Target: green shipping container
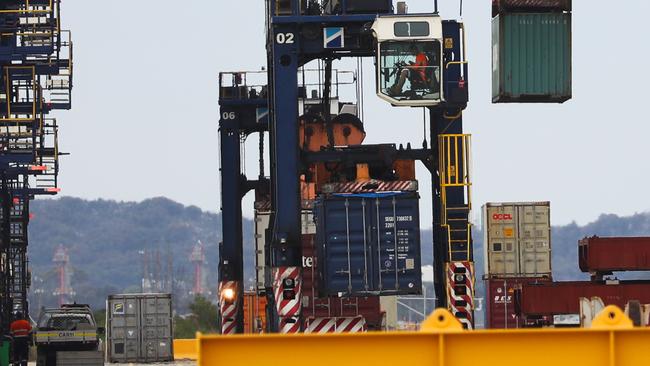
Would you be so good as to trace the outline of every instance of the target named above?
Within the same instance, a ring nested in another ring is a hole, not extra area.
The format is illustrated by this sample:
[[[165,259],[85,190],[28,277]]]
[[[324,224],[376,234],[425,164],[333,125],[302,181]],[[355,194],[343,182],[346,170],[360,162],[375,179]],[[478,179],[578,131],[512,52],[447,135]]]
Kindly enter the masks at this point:
[[[563,103],[572,97],[571,69],[571,13],[510,13],[498,15],[492,19],[492,96],[493,103],[515,102],[520,103]]]

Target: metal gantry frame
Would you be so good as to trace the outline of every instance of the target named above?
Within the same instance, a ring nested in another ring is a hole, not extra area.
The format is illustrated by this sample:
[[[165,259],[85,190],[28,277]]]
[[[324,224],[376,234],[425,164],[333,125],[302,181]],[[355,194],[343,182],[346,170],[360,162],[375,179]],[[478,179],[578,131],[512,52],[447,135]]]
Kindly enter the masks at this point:
[[[301,252],[301,223],[300,178],[307,164],[321,162],[367,163],[408,159],[421,161],[431,173],[431,189],[433,193],[433,212],[435,287],[438,307],[448,307],[470,329],[473,323],[473,264],[471,230],[468,218],[471,207],[469,197],[469,149],[467,136],[446,140],[440,136],[463,136],[462,112],[468,103],[468,67],[464,52],[464,31],[462,23],[442,20],[444,43],[441,76],[445,99],[441,104],[429,107],[431,144],[420,149],[400,148],[393,144],[369,145],[362,149],[332,148],[317,152],[300,150],[298,110],[299,104],[298,71],[310,61],[322,60],[327,64],[333,60],[351,57],[376,57],[377,44],[370,27],[381,13],[392,14],[392,1],[376,1],[379,11],[348,11],[347,2],[342,0],[338,9],[313,8],[299,0],[267,0],[267,27],[268,83],[257,92],[245,83],[244,73],[221,74],[220,79],[220,128],[222,220],[223,236],[220,245],[219,274],[221,332],[227,334],[243,332],[243,251],[241,198],[251,189],[256,189],[256,194],[270,194],[272,212],[266,247],[267,263],[273,270],[273,286],[267,289],[267,296],[273,310],[269,313],[273,331],[284,331],[300,320],[300,306],[294,306],[295,300],[301,298],[300,290]],[[248,180],[242,171],[240,149],[241,135],[269,132],[270,182],[261,176],[255,181]],[[323,31],[328,28],[344,29],[345,41],[338,48],[328,48],[323,39]],[[462,159],[443,159],[442,153],[452,150],[463,155]],[[442,176],[452,170],[461,184],[451,184]],[[224,87],[224,77],[236,80],[234,84]],[[285,298],[288,288],[292,296]],[[285,310],[290,307],[294,308],[293,313]],[[267,117],[259,121],[260,114]]]
[[[27,296],[31,280],[28,265],[27,249],[28,245],[29,201],[38,195],[53,195],[59,191],[57,178],[59,169],[58,127],[56,120],[47,116],[54,110],[71,108],[72,75],[73,69],[71,32],[61,30],[60,9],[61,0],[8,0],[0,4],[0,203],[0,230],[1,234],[0,253],[0,330],[4,336],[9,334],[9,325],[18,311],[28,314],[29,310]]]

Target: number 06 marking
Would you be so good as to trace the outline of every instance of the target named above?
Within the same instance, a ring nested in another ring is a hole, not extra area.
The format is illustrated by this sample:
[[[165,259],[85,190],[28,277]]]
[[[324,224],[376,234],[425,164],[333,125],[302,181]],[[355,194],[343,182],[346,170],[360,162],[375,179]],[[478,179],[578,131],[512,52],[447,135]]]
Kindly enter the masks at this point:
[[[222,119],[225,120],[233,120],[237,117],[236,116],[235,112],[226,112],[222,113]]]
[[[276,42],[279,44],[293,44],[294,42],[294,34],[292,33],[278,33],[276,36]]]

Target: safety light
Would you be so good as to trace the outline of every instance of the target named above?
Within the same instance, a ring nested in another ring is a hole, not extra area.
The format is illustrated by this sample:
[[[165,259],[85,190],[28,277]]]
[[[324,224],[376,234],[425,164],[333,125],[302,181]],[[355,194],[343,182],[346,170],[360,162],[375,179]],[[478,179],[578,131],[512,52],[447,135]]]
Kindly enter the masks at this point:
[[[234,290],[230,288],[227,288],[222,291],[222,296],[225,300],[230,301],[234,300],[235,294]]]
[[[296,293],[295,289],[296,285],[295,280],[292,278],[285,278],[283,281],[283,298],[286,300],[292,300],[296,298]]]

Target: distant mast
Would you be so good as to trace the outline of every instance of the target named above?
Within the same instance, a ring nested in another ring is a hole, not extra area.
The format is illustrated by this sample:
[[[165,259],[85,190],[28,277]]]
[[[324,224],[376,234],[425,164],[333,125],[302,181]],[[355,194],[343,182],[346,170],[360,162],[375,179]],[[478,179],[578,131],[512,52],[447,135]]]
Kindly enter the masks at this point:
[[[62,245],[59,245],[54,254],[52,261],[55,265],[58,278],[58,288],[54,291],[53,295],[58,297],[58,304],[60,305],[72,302],[72,297],[76,294],[71,286],[71,278],[72,272],[70,266],[70,260],[67,248]]]
[[[200,240],[199,240],[195,246],[194,246],[190,255],[190,261],[194,266],[194,276],[193,287],[190,295],[208,295],[206,283],[206,276],[207,274],[204,269],[206,262],[205,250],[204,246]]]

